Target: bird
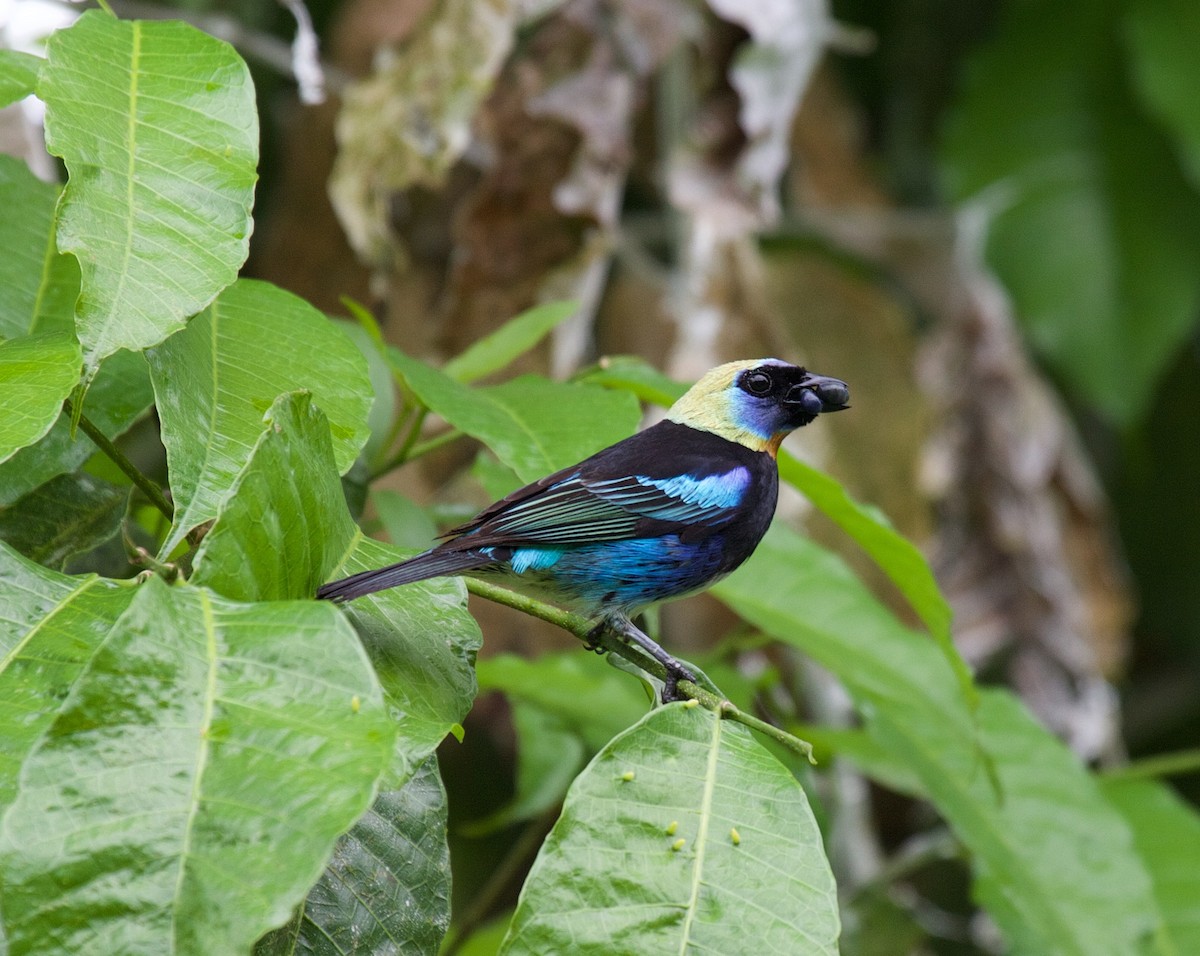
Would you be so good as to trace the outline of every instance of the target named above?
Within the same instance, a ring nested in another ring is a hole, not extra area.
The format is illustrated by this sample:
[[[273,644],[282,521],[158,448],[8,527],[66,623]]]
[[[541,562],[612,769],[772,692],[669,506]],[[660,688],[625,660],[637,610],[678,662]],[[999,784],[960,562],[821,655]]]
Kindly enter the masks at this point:
[[[316,596],[339,603],[393,587],[442,576],[465,575],[488,579],[585,615],[594,624],[591,646],[604,628],[643,648],[666,669],[662,701],[680,700],[679,681],[697,682],[694,674],[633,623],[635,617],[653,604],[701,591],[739,567],[752,554],[773,519],[778,493],[777,452],[784,437],[823,414],[849,408],[848,384],[775,358],[730,362],[706,372],[667,412],[663,420],[572,465],[522,487],[442,535],[443,540],[423,553],[383,568],[362,572],[321,586]]]

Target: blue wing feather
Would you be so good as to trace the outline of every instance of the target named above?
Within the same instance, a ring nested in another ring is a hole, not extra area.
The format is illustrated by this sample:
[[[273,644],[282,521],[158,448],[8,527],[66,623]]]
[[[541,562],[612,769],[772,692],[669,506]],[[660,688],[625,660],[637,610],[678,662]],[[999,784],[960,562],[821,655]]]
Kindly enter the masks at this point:
[[[669,525],[719,525],[733,518],[752,481],[748,468],[738,465],[725,472],[697,477],[686,475],[658,478],[634,475],[593,481],[577,472],[562,476],[536,493],[485,513],[474,523],[456,530],[455,546],[543,544],[564,545],[620,540],[670,531]]]

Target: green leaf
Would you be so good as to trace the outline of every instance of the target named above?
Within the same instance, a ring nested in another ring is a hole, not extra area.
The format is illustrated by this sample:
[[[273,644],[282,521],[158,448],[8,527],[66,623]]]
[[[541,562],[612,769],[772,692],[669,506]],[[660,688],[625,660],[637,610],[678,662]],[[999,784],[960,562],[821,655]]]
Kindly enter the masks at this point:
[[[1122,31],[1137,91],[1151,111],[1170,130],[1195,186],[1200,187],[1200,107],[1194,94],[1194,58],[1197,43],[1200,39],[1200,7],[1188,0],[1125,0],[1121,10],[1127,29]]]
[[[1079,761],[1005,693],[984,692],[974,717],[965,705],[949,665],[933,644],[898,623],[839,559],[788,530],[775,527],[744,567],[714,588],[714,593],[750,622],[780,640],[799,648],[837,675],[869,720],[868,727],[884,749],[904,761],[972,855],[977,875],[977,893],[1018,951],[1077,956],[1130,953],[1152,922],[1153,908],[1146,876],[1131,848],[1128,831],[1109,809]]]
[[[93,9],[50,38],[36,93],[46,103],[46,148],[65,162],[69,176],[59,209],[58,248],[79,258],[83,290],[75,312],[86,366],[92,374],[102,358],[122,348],[139,351],[162,341],[234,280],[248,252],[258,148],[258,127],[254,91],[247,65],[230,45],[179,21],[124,21]]]
[[[373,663],[400,729],[399,768],[393,768],[392,785],[399,786],[469,712],[476,690],[474,662],[482,641],[477,623],[467,610],[464,583],[458,578],[438,578],[386,590],[357,599],[343,607]],[[345,559],[330,574],[331,579],[385,566],[412,555],[358,534],[349,545]]]
[[[60,569],[71,555],[90,550],[118,534],[128,504],[128,490],[89,475],[73,474],[58,477],[25,496],[10,508],[0,508],[0,538],[22,554],[39,563]]]
[[[688,390],[689,385],[671,378],[641,359],[633,356],[611,356],[603,358],[596,367],[587,370],[577,379],[582,382],[632,392],[642,401],[668,407]]]
[[[1102,782],[1102,791],[1133,831],[1134,842],[1149,872],[1162,920],[1156,938],[1157,952],[1166,956],[1179,956],[1200,952],[1200,874],[1195,863],[1200,859],[1200,817],[1194,807],[1184,802],[1169,786],[1156,781],[1115,779]]]
[[[146,361],[141,354],[122,351],[105,360],[84,400],[83,412],[110,440],[119,437],[147,412],[154,400]],[[11,504],[55,476],[76,470],[96,452],[96,446],[80,431],[72,437],[69,416],[64,412],[40,441],[19,451],[7,461],[0,464],[0,506]]]
[[[1020,701],[1004,690],[983,691],[979,715],[980,737],[985,750],[993,756],[1001,795],[997,795],[982,772],[954,772],[941,751],[939,729],[930,726],[921,737],[898,727],[889,714],[880,714],[872,727],[883,744],[910,763],[936,805],[971,852],[976,875],[975,894],[999,925],[1015,951],[1080,956],[1128,956],[1153,929],[1158,919],[1146,872],[1133,848],[1129,830],[1100,794],[1094,779],[1064,745],[1036,722]]]
[[[35,177],[24,163],[12,157],[0,156],[0,207],[6,211],[0,218],[0,248],[5,252],[0,258],[0,339],[15,338],[31,333],[57,331],[74,332],[74,304],[79,292],[79,268],[75,257],[57,253],[54,239],[56,206],[60,188]]]
[[[1037,4],[1011,4],[993,41],[975,56],[949,130],[945,152],[952,195],[985,215],[987,260],[1006,287],[1033,346],[1079,396],[1092,403],[1118,423],[1129,424],[1146,412],[1155,384],[1195,324],[1200,305],[1200,276],[1193,251],[1200,245],[1200,198],[1184,178],[1170,142],[1135,102],[1120,55],[1116,24],[1108,4],[1070,0],[1041,9]]]
[[[497,654],[478,661],[477,671],[480,688],[484,691],[502,691],[514,704],[532,706],[553,717],[584,740],[590,752],[596,752],[645,715],[648,700],[641,687],[612,666],[603,658],[574,650],[561,653],[549,653],[530,659],[511,654]]]
[[[481,836],[539,816],[560,803],[584,762],[586,755],[584,743],[579,735],[566,727],[561,719],[534,706],[514,701],[511,708],[512,720],[517,742],[516,791],[512,800],[488,816],[456,829],[465,836]]]
[[[337,473],[325,414],[313,406],[308,392],[280,395],[265,417],[265,427],[246,466],[233,485],[231,493],[197,555],[192,581],[238,601],[262,601],[310,598],[340,560],[356,529],[348,514]]]
[[[916,612],[954,671],[964,697],[972,707],[977,706],[978,694],[969,669],[954,645],[951,632],[952,612],[938,585],[930,567],[917,547],[893,528],[875,511],[854,500],[836,480],[801,461],[782,449],[777,459],[781,479],[801,491],[817,509],[829,518],[862,548],[897,588]]]
[[[387,489],[372,489],[371,497],[384,530],[393,545],[402,548],[420,551],[430,546],[437,534],[437,527],[425,510],[397,492]]]
[[[508,366],[511,362],[534,347],[551,331],[578,310],[578,304],[573,302],[551,302],[533,307],[510,320],[493,332],[476,341],[463,352],[446,363],[442,371],[451,378],[463,383],[470,383]]]
[[[306,388],[329,421],[338,473],[348,471],[368,435],[366,422],[373,395],[363,356],[340,328],[303,300],[267,283],[243,279],[226,289],[210,307],[190,321],[188,327],[148,354],[176,508],[175,524],[160,553],[167,555],[190,529],[216,516],[261,434],[263,416],[280,393]]]
[[[36,442],[48,432],[60,414],[64,400],[79,381],[81,356],[78,343],[69,332],[52,332],[0,342],[0,406],[6,411],[0,418],[0,463],[21,449]]]
[[[793,954],[836,954],[839,923],[835,886],[805,794],[794,777],[743,728],[702,709],[673,704],[655,710],[608,745],[578,778],[525,884],[502,954],[557,953],[587,954],[689,952],[739,953],[752,941],[755,950]]]
[[[383,353],[383,348],[372,333],[379,334],[377,329],[368,330],[361,323],[338,319],[333,319],[359,349],[366,362],[374,400],[368,417],[369,437],[363,448],[363,454],[370,462],[377,453],[386,450],[382,447],[388,439],[396,414],[396,388],[390,365]]]
[[[104,580],[93,575],[70,578],[29,561],[0,542],[0,810],[7,806],[16,794],[18,776],[28,754],[59,711],[79,675],[131,601],[136,590],[127,584]]]
[[[307,601],[241,606],[192,587],[168,587],[155,578],[142,585],[22,768],[18,795],[4,819],[0,871],[10,954],[94,952],[205,954],[244,951],[267,929],[282,924],[321,872],[335,840],[367,807],[392,750],[394,733],[380,689],[353,633],[332,606]]]
[[[537,376],[524,376],[493,387],[472,389],[395,349],[389,349],[391,362],[420,400],[430,409],[463,432],[482,441],[526,483],[572,464],[632,434],[641,415],[632,396],[595,387],[557,383]]]
[[[34,93],[38,74],[42,61],[39,57],[13,50],[3,49],[0,53],[0,108],[5,107],[29,95]]]
[[[450,863],[447,842],[447,807],[436,759],[429,756],[403,788],[381,792],[370,809],[336,845],[331,862],[291,922],[255,947],[255,956],[342,956],[349,953],[436,954],[450,921]]]

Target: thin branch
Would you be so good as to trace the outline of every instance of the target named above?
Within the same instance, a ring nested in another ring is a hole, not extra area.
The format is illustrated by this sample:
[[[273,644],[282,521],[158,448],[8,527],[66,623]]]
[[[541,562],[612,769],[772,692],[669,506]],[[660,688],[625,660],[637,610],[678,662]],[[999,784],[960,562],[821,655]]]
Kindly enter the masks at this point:
[[[594,622],[584,617],[490,583],[466,578],[467,590],[480,597],[515,609],[555,625],[572,634],[590,646],[597,645],[606,652],[615,654],[662,681],[666,676],[665,668],[642,650],[626,642],[618,633],[608,629],[597,631]],[[720,695],[689,681],[680,680],[677,687],[685,696],[726,719],[733,720],[761,733],[802,758],[815,763],[810,744],[742,710]]]
[[[174,508],[159,486],[140,471],[116,446],[102,431],[83,414],[78,414],[78,426],[96,445],[145,495],[150,502],[167,518],[173,520]],[[67,399],[64,404],[69,415],[75,416],[76,410],[71,399]]]

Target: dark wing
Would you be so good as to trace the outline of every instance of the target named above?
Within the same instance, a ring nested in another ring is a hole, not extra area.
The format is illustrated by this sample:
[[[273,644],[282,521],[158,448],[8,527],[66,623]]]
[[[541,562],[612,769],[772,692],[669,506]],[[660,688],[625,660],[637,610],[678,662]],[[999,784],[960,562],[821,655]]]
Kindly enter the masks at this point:
[[[472,521],[453,530],[454,539],[441,546],[448,549],[533,545],[572,545],[689,532],[693,535],[725,524],[738,515],[755,482],[755,470],[735,456],[713,455],[706,438],[699,440],[703,448],[667,449],[668,455],[648,454],[665,450],[651,439],[652,428],[583,462],[526,487],[487,508]],[[685,469],[677,474],[665,466],[670,462]]]

